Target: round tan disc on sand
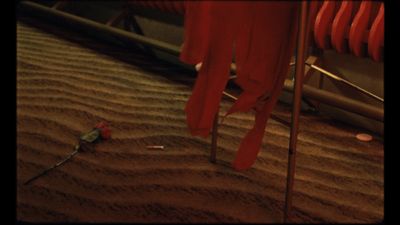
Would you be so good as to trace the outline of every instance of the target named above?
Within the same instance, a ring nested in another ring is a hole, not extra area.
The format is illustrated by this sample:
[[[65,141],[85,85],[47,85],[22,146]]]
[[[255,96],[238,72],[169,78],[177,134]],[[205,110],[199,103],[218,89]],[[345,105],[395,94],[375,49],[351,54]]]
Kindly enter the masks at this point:
[[[361,134],[357,134],[356,137],[358,140],[366,142],[371,141],[373,139],[371,135],[363,133],[359,133]]]

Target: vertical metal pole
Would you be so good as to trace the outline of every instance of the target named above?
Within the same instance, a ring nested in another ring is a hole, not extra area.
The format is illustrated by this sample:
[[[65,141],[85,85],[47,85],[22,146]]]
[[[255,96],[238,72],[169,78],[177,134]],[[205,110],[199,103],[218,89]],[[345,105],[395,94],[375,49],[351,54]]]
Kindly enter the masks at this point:
[[[51,8],[56,10],[60,10],[67,5],[68,1],[57,1]]]
[[[294,177],[295,171],[296,149],[298,131],[299,123],[299,117],[301,105],[302,89],[304,73],[305,62],[306,34],[308,7],[308,1],[302,1],[301,4],[299,16],[299,20],[296,57],[295,74],[294,91],[293,100],[292,117],[291,121],[292,125],[290,135],[288,159],[287,181],[286,194],[284,216],[284,222],[287,222],[292,205],[292,198]]]
[[[215,116],[213,124],[212,133],[211,154],[210,152],[210,162],[215,163],[216,161],[216,151],[217,147],[218,129],[218,124],[219,114],[219,110],[218,110]]]
[[[322,73],[320,73],[319,76],[318,85],[318,89],[323,89],[324,81],[324,77]],[[317,100],[315,109],[318,111],[320,111],[320,107],[321,103],[322,102],[318,101]]]
[[[124,11],[117,13],[119,14],[114,15],[107,21],[105,25],[110,26],[114,26],[118,24],[125,16],[126,18],[126,16],[128,12],[127,10],[122,10]]]

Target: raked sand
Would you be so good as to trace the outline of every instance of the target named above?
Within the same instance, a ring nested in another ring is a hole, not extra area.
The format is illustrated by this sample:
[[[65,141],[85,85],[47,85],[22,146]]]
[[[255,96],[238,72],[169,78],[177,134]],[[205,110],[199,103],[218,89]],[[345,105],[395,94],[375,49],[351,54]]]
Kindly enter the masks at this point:
[[[247,171],[237,172],[230,167],[241,139],[253,123],[253,115],[249,113],[235,114],[227,118],[219,128],[217,164],[209,163],[210,137],[206,139],[191,136],[186,128],[184,108],[195,78],[170,65],[158,62],[137,52],[124,50],[51,25],[43,25],[32,19],[24,19],[17,24],[17,220],[35,222],[186,222],[282,222],[285,195],[289,128],[273,120],[269,120],[262,150],[254,166]],[[383,142],[375,139],[371,142],[360,142],[354,137],[360,130],[347,126],[325,117],[303,112],[301,118],[291,222],[380,222],[383,218]],[[28,185],[22,184],[26,180],[61,160],[71,152],[80,134],[90,130],[98,121],[108,121],[112,130],[111,140],[97,144],[94,152],[80,153],[67,163]],[[275,115],[290,121],[290,108],[280,103],[274,111]],[[221,104],[221,113],[225,112],[232,103],[225,98]],[[164,145],[164,150],[147,150],[146,145]]]

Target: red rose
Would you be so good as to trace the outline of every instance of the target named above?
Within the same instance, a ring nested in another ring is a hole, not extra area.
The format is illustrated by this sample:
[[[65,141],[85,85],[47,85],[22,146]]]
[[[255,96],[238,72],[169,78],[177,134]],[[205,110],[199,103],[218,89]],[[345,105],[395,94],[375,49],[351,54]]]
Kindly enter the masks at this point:
[[[103,122],[98,123],[95,127],[96,129],[100,130],[100,132],[101,138],[105,140],[110,139],[111,135],[111,131],[107,124],[108,123],[101,121]]]

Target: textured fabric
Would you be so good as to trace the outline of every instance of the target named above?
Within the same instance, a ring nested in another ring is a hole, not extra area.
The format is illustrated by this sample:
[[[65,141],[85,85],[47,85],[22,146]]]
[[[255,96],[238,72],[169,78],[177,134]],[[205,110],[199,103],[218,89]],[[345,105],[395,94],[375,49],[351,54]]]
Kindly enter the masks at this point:
[[[256,111],[254,127],[249,131],[242,141],[233,164],[234,168],[238,170],[250,168],[255,161],[261,145],[267,121],[282,89],[287,72],[296,34],[298,3],[281,1],[187,1],[185,5],[184,43],[180,59],[189,64],[195,64],[202,62],[194,88],[185,108],[188,126],[192,135],[207,137],[211,130],[214,117],[218,109],[221,98],[229,77],[230,66],[234,51],[237,70],[237,78],[235,82],[244,90],[226,115],[239,111],[247,112],[254,107]]]

